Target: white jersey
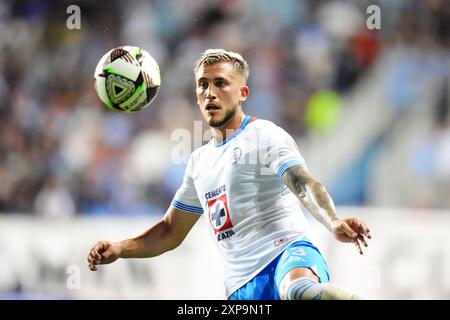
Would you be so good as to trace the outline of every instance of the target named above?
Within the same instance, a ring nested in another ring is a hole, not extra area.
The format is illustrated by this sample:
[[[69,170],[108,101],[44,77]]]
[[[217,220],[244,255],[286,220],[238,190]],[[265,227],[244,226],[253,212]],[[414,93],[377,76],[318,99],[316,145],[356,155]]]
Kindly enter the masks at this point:
[[[206,215],[211,235],[225,261],[225,278],[226,296],[230,295],[255,276],[290,244],[302,238],[308,230],[309,226],[296,197],[286,186],[281,179],[284,172],[292,165],[305,163],[293,139],[286,131],[269,121],[252,118],[248,116],[235,134],[220,144],[216,144],[213,140],[193,152],[189,160],[182,185],[178,190],[171,205],[185,212]]]

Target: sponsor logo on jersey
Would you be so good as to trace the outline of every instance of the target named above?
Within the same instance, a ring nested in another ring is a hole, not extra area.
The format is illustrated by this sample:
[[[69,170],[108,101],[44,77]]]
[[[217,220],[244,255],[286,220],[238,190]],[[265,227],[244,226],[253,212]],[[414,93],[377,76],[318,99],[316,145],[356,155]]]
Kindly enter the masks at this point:
[[[217,234],[216,237],[217,235],[217,240],[218,242],[222,240],[230,237],[234,235],[235,234],[233,230],[231,229],[226,231],[225,231]]]
[[[300,257],[292,256],[288,258],[287,263],[300,262],[305,262],[306,260]]]
[[[292,255],[301,256],[306,256],[306,254],[303,248],[298,247],[294,247],[295,248],[291,248],[289,251]]]
[[[212,200],[208,201],[208,217],[212,227],[214,231],[218,241],[231,237],[235,234],[232,229],[233,225],[232,224],[228,207],[226,193],[224,193]]]
[[[215,198],[220,195],[225,193],[226,191],[226,187],[227,186],[223,185],[222,186],[206,193],[205,194],[205,199],[208,201]]]

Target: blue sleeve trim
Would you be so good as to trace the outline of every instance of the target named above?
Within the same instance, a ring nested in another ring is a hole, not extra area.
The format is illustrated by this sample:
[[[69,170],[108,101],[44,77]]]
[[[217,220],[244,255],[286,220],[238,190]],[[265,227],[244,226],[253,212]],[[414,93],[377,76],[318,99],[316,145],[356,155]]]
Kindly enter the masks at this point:
[[[184,204],[176,200],[171,201],[171,205],[180,210],[187,212],[201,214],[203,213],[203,209],[200,207],[193,206]]]
[[[282,177],[282,176],[286,170],[290,167],[294,165],[298,165],[301,164],[299,160],[295,159],[297,160],[291,160],[287,162],[280,166],[280,167],[277,172],[278,176]]]

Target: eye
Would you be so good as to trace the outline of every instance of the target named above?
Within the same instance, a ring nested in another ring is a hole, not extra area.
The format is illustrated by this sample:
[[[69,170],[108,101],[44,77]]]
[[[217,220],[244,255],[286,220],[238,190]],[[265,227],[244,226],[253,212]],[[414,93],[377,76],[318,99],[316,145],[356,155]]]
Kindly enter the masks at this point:
[[[227,84],[222,80],[218,80],[215,82],[215,86],[221,88],[219,87],[223,87]]]
[[[200,82],[198,85],[198,87],[204,90],[207,89],[208,85],[208,83],[206,82]]]

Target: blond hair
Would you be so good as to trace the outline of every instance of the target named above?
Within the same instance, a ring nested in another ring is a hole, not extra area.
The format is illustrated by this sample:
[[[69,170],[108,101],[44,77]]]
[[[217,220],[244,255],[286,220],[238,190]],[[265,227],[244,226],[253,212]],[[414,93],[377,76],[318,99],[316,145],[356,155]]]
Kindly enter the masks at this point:
[[[195,62],[193,71],[195,73],[199,70],[201,66],[207,65],[211,65],[222,62],[228,62],[232,63],[236,71],[243,75],[246,84],[249,76],[249,67],[247,61],[243,58],[241,54],[231,51],[227,51],[223,49],[208,49],[202,53],[201,57]]]

